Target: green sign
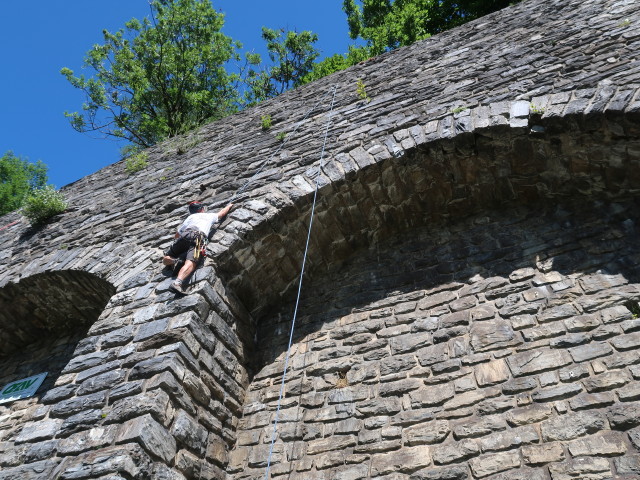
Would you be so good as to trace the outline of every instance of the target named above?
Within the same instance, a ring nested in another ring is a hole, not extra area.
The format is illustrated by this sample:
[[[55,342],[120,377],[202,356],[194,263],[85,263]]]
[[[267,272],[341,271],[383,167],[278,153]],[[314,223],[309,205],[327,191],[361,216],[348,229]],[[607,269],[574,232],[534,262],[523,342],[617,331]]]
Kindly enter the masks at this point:
[[[0,404],[33,396],[44,380],[48,373],[46,372],[34,376],[12,382],[7,385],[0,390]]]

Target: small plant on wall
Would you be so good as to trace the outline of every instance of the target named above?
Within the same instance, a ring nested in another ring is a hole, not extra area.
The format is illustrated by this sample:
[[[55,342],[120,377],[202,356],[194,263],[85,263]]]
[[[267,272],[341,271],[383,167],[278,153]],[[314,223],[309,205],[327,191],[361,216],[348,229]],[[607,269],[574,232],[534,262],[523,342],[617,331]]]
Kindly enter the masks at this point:
[[[22,208],[22,213],[29,221],[33,225],[43,224],[52,217],[65,211],[68,205],[62,194],[51,185],[48,185],[42,188],[34,189],[26,199]]]
[[[339,377],[336,383],[336,388],[338,389],[345,388],[349,385],[347,377],[347,372],[338,372]]]
[[[135,173],[144,169],[148,166],[148,156],[147,152],[138,152],[128,157],[125,161],[125,172],[131,175],[131,174]]]
[[[530,112],[534,115],[540,115],[544,114],[545,110],[544,107],[540,107],[532,103],[530,105]]]
[[[362,79],[358,79],[356,85],[356,92],[359,98],[364,101],[366,102],[370,102],[371,98],[367,95],[366,87]]]
[[[268,115],[262,115],[261,118],[261,128],[266,131],[266,130],[270,129],[272,125],[272,121],[271,116],[267,114]]]

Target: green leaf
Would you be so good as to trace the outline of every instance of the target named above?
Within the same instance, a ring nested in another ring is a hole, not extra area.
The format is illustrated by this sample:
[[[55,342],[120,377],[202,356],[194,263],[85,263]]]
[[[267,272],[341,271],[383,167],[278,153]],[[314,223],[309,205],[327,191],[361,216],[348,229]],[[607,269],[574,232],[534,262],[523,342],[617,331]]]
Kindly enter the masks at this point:
[[[428,37],[433,34],[449,29],[512,4],[513,0],[370,0],[343,0],[343,10],[346,15],[351,39],[364,39],[371,53],[376,55],[388,50],[394,49]]]

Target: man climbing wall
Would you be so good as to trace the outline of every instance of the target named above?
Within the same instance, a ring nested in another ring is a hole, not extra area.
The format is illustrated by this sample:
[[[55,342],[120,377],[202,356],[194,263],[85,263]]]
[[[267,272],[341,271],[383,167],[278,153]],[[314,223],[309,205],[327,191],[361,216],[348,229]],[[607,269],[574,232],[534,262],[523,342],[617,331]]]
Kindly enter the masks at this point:
[[[188,210],[190,214],[178,228],[175,234],[175,240],[169,249],[164,252],[163,264],[167,266],[174,266],[174,270],[181,263],[181,257],[184,257],[184,263],[179,270],[176,280],[170,285],[170,289],[177,293],[183,294],[186,290],[183,283],[202,262],[206,254],[206,246],[212,225],[222,221],[234,205],[229,204],[217,213],[207,213],[204,204],[198,201],[189,202]]]

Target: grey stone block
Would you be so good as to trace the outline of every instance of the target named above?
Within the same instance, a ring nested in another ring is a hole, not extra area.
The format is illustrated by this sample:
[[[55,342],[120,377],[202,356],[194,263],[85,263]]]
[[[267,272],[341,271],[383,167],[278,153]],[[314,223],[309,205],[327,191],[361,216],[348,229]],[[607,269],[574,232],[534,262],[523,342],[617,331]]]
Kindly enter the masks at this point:
[[[409,447],[396,452],[384,453],[376,455],[372,458],[371,465],[371,475],[379,476],[385,474],[401,472],[406,473],[410,473],[427,466],[431,463],[428,447],[419,446],[417,447]]]
[[[539,390],[532,394],[532,399],[536,402],[544,402],[563,399],[575,396],[582,391],[582,386],[579,384],[570,384],[566,385],[562,385]]]
[[[89,430],[77,433],[59,441],[57,449],[60,454],[65,456],[72,455],[77,455],[86,451],[93,450],[111,445],[115,438],[117,427],[114,425],[103,427],[95,427]]]
[[[619,371],[612,371],[603,373],[594,377],[592,377],[584,381],[585,388],[591,393],[601,391],[608,390],[620,387],[628,383],[630,379],[626,372],[617,370]]]
[[[607,410],[607,416],[612,429],[621,430],[626,430],[640,425],[640,402],[632,402],[634,403],[615,404]]]
[[[539,436],[536,430],[533,426],[525,426],[493,433],[478,439],[478,444],[483,453],[487,452],[509,450],[524,445],[539,442]]]
[[[571,459],[561,463],[549,465],[552,478],[559,480],[568,480],[583,477],[587,475],[593,479],[602,480],[612,477],[609,462],[606,458],[595,458],[583,457],[581,458]]]
[[[450,432],[449,422],[445,421],[435,421],[409,427],[404,429],[404,443],[410,446],[419,445],[440,443],[447,437]]]
[[[100,409],[95,409],[91,410],[85,410],[79,413],[70,416],[65,419],[60,428],[60,436],[66,436],[76,432],[88,429],[96,426],[104,419],[104,412]]]
[[[471,329],[471,339],[470,344],[475,352],[481,352],[493,350],[515,345],[520,342],[510,324],[511,323],[499,320],[494,322],[474,323]]]
[[[162,459],[166,462],[170,462],[176,454],[176,442],[166,429],[152,418],[149,414],[129,420],[120,427],[114,441],[118,444],[128,443],[133,441],[139,443],[149,455]]]
[[[195,452],[203,453],[206,444],[207,434],[206,430],[195,422],[185,411],[180,411],[176,414],[170,429],[171,435],[179,442],[185,445]]]
[[[2,480],[20,480],[31,479],[36,480],[50,478],[57,465],[58,461],[54,460],[50,461],[40,461],[12,468],[3,468],[3,472],[0,473]]]
[[[546,420],[541,423],[541,429],[543,441],[547,442],[552,441],[562,441],[571,440],[575,438],[602,430],[606,424],[602,415],[594,413],[578,412],[580,413],[570,413]]]
[[[69,373],[78,372],[82,370],[87,370],[93,367],[107,363],[114,359],[116,353],[112,350],[107,350],[88,354],[75,357],[69,362],[63,371],[63,373]]]
[[[582,394],[568,401],[573,411],[577,411],[587,409],[603,408],[614,403],[615,399],[613,394],[609,392],[604,393]]]
[[[18,444],[27,442],[31,442],[53,438],[56,434],[62,424],[62,420],[54,419],[49,419],[36,422],[32,422],[25,424],[20,433],[15,439],[15,443]]]
[[[431,452],[434,464],[439,465],[445,465],[453,463],[457,463],[472,458],[480,453],[480,450],[476,442],[469,440],[463,440],[463,441],[447,445],[434,447]]]
[[[554,350],[536,350],[538,351],[525,352],[513,355],[506,360],[514,376],[516,377],[538,373],[563,367],[571,363],[571,359],[568,353],[564,351]]]
[[[502,453],[487,455],[469,460],[469,464],[473,473],[476,477],[481,478],[504,471],[519,467],[521,463],[518,453],[514,452],[502,452]]]

